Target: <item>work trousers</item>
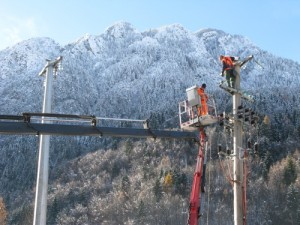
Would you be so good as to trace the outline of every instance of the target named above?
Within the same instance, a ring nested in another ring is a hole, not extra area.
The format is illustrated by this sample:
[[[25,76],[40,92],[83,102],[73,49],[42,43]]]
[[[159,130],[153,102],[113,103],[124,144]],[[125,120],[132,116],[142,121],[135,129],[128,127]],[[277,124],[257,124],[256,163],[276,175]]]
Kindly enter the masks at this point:
[[[232,69],[228,69],[230,70],[225,70],[224,73],[225,73],[225,77],[227,81],[228,86],[232,88],[235,88],[235,78],[234,73]]]

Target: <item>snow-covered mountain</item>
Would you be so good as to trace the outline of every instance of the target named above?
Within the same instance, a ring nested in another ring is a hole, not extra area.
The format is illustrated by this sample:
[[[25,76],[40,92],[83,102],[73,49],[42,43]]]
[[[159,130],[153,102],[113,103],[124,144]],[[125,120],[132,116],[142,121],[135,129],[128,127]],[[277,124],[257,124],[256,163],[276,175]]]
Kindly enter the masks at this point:
[[[138,118],[149,118],[150,114],[156,112],[177,112],[177,103],[185,98],[185,89],[195,84],[207,83],[209,93],[215,93],[218,89],[218,84],[222,78],[219,75],[221,67],[217,57],[221,54],[226,54],[238,56],[242,58],[252,54],[259,63],[263,65],[264,69],[254,62],[248,63],[247,67],[242,71],[242,87],[251,93],[255,93],[259,105],[261,100],[268,98],[285,98],[296,93],[300,82],[299,64],[290,60],[274,56],[256,46],[245,37],[227,34],[219,30],[207,29],[193,33],[176,24],[143,32],[139,32],[128,23],[117,23],[98,36],[86,35],[75,42],[61,47],[54,41],[48,38],[37,38],[24,41],[0,52],[0,72],[1,114],[17,114],[26,111],[41,111],[41,106],[43,91],[42,87],[43,79],[37,75],[45,64],[45,59],[53,59],[61,55],[63,56],[63,70],[54,82],[55,87],[53,105],[53,113],[92,114],[99,116]],[[296,98],[295,106],[299,106],[299,98]]]
[[[97,36],[87,35],[72,43],[62,46],[48,38],[36,38],[24,41],[10,48],[0,51],[0,114],[20,114],[24,112],[42,112],[43,87],[44,77],[37,76],[46,63],[45,59],[53,59],[63,55],[63,69],[54,81],[53,108],[54,113],[93,115],[104,117],[143,119],[150,118],[157,128],[177,128],[178,124],[176,116],[179,102],[186,98],[185,88],[198,84],[207,83],[207,93],[214,95],[219,112],[231,110],[232,105],[230,96],[218,87],[220,81],[224,79],[220,75],[221,65],[218,59],[221,54],[238,56],[242,59],[252,54],[259,64],[252,60],[241,71],[241,88],[257,97],[253,106],[261,115],[268,114],[274,124],[272,138],[281,141],[300,136],[300,64],[291,60],[275,56],[261,49],[248,39],[242,36],[228,34],[222,31],[213,29],[204,29],[194,33],[177,24],[139,32],[130,23],[122,22],[109,27],[105,32]],[[34,189],[36,174],[37,141],[37,137],[1,136],[0,167],[0,196],[7,196],[8,206],[13,209],[17,208],[18,203],[23,204],[24,196],[20,199],[21,191]],[[75,158],[106,144],[105,140],[86,138],[55,137],[51,143],[50,167],[54,169],[61,161]],[[32,195],[26,197],[32,200]]]

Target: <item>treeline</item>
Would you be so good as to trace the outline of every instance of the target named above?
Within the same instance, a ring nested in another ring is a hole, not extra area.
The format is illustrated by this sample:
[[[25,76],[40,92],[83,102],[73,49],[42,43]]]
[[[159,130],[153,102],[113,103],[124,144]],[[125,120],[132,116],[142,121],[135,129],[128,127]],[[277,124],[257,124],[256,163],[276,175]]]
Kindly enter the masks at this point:
[[[115,149],[101,150],[78,157],[53,170],[50,177],[48,209],[48,224],[117,224],[176,224],[186,224],[190,190],[197,152],[197,145],[193,143],[182,143],[174,141],[154,140],[128,140],[118,143]],[[300,187],[299,177],[300,163],[300,151],[295,149],[287,156],[270,164],[269,168],[264,168],[265,160],[256,154],[246,159],[249,166],[248,183],[248,207],[247,220],[249,224],[269,224],[276,225],[282,224],[293,225],[299,223]],[[219,159],[214,156],[218,154],[210,154],[206,172],[206,192],[202,196],[202,215],[201,220],[209,220],[209,224],[232,224],[233,218],[233,198],[232,187],[226,178],[230,170],[224,168],[232,168],[232,161],[228,159]],[[9,213],[9,224],[31,224],[33,204],[29,201],[17,209]],[[224,165],[222,170],[220,162]],[[213,148],[212,153],[217,150]]]

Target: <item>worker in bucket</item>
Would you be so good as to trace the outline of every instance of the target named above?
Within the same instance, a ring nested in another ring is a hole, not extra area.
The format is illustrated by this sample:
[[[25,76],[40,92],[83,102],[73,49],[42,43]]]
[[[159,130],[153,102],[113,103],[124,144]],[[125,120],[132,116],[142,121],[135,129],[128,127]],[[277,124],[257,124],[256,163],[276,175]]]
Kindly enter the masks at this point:
[[[221,55],[220,58],[219,58],[223,65],[222,71],[221,75],[224,76],[224,74],[227,81],[228,87],[235,88],[235,73],[234,66],[235,58],[230,56],[225,56]]]
[[[207,84],[203,83],[200,88],[197,89],[197,91],[200,97],[201,101],[201,107],[198,107],[198,115],[201,116],[206,115],[208,114],[208,110],[207,103],[208,97],[205,92],[206,85]]]

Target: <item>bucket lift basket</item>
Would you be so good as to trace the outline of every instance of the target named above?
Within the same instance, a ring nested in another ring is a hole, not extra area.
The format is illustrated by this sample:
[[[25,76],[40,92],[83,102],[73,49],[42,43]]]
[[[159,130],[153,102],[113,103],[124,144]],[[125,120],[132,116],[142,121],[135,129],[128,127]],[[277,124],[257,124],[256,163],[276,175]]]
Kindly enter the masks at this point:
[[[206,94],[208,98],[206,103],[207,105],[208,110],[208,114],[204,115],[198,115],[198,108],[203,106],[201,104],[201,99],[198,93],[197,92],[198,87],[197,86],[193,86],[193,87],[186,89],[188,99],[179,103],[179,116],[180,128],[184,130],[190,130],[188,131],[197,130],[199,127],[208,126],[218,122],[218,118],[216,112],[216,106],[213,97]]]

